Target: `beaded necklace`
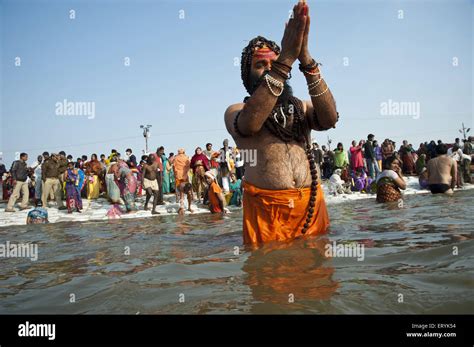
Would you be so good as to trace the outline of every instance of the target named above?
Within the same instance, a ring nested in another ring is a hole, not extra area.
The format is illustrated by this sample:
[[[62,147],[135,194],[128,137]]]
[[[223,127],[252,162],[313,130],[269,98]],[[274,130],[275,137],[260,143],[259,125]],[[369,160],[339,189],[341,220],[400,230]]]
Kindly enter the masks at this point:
[[[306,219],[301,232],[305,234],[314,216],[314,208],[316,201],[318,181],[318,178],[315,160],[310,141],[307,134],[307,124],[305,120],[305,116],[302,105],[302,101],[293,96],[290,95],[288,107],[284,107],[280,105],[276,105],[265,122],[264,125],[272,134],[287,144],[289,142],[293,140],[304,143],[305,147],[305,153],[309,163],[311,175],[311,186],[310,199],[306,214]],[[285,118],[283,109],[288,108],[289,110],[289,105],[293,105],[293,124],[289,130],[286,126],[286,122],[284,122],[285,127],[281,125],[279,119]],[[236,133],[242,134],[238,130],[236,122],[234,122],[234,127],[236,127]],[[248,99],[250,97],[245,97],[244,104]]]

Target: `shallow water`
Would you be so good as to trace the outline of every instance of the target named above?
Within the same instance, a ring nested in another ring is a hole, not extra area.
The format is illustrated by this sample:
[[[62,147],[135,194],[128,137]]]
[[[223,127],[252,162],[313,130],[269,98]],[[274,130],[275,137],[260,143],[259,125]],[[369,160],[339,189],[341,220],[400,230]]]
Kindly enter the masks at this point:
[[[330,205],[331,231],[324,237],[299,240],[288,243],[269,244],[257,250],[245,249],[241,243],[241,211],[237,210],[229,215],[162,216],[153,218],[100,222],[75,222],[34,226],[14,226],[0,229],[0,243],[31,242],[38,244],[39,257],[37,261],[21,258],[0,258],[0,313],[123,313],[128,314],[185,313],[471,313],[474,308],[474,242],[472,238],[472,223],[474,190],[456,192],[454,197],[423,195],[407,196],[403,207],[377,204],[374,199]],[[364,261],[355,258],[326,258],[324,245],[333,241],[346,244],[356,241],[364,245]]]

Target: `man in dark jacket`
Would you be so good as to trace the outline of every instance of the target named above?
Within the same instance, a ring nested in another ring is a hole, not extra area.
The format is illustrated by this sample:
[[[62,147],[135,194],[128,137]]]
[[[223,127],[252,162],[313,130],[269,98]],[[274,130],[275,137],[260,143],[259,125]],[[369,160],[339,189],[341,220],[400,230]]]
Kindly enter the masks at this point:
[[[64,194],[64,190],[62,188],[64,184],[64,174],[66,171],[68,167],[68,162],[66,154],[63,150],[59,152],[58,161],[58,172],[59,176],[58,176],[61,188],[60,191],[60,195],[61,199],[65,198]]]
[[[137,167],[137,162],[136,157],[133,153],[132,155],[132,149],[128,148],[126,151],[126,161],[128,165],[130,168]]]
[[[375,178],[375,174],[378,174],[380,171],[377,164],[376,160],[375,153],[373,146],[374,136],[373,134],[369,134],[366,142],[364,145],[364,154],[366,161],[366,162],[370,177]]]
[[[48,198],[52,190],[58,206],[60,210],[66,209],[62,201],[62,186],[59,179],[60,173],[59,156],[56,154],[52,154],[51,157],[42,164],[42,179],[43,183],[42,200],[42,205],[44,208],[48,207]]]
[[[22,195],[22,201],[20,207],[21,210],[28,209],[29,191],[27,180],[28,176],[28,168],[26,162],[28,160],[28,156],[25,152],[20,154],[20,159],[13,162],[10,172],[12,177],[13,181],[14,188],[7,205],[5,212],[15,212],[14,207],[17,199]]]
[[[0,164],[0,181],[2,180],[2,176],[7,172],[4,164]]]
[[[59,151],[58,166],[58,177],[62,182],[62,178],[64,174],[67,169],[68,165],[68,161],[66,155],[67,154],[63,151],[61,151],[60,153]]]

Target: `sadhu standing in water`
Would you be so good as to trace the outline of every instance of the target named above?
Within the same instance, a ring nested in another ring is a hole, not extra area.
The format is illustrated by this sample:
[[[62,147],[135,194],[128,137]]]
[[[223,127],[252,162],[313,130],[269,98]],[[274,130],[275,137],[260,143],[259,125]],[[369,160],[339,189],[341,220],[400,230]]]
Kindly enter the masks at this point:
[[[319,65],[311,56],[308,49],[308,39],[310,20],[307,3],[300,2],[293,8],[293,15],[287,25],[283,36],[281,51],[276,43],[259,36],[250,41],[243,51],[241,64],[241,74],[244,86],[250,95],[243,102],[229,106],[225,113],[226,127],[240,149],[257,153],[257,164],[251,167],[247,162],[245,169],[243,205],[243,229],[244,243],[248,244],[265,242],[274,240],[281,241],[289,240],[304,235],[313,235],[326,232],[329,225],[329,220],[322,189],[318,183],[317,171],[312,149],[310,134],[311,130],[323,131],[335,127],[338,117],[334,99],[319,69]],[[300,63],[300,71],[305,75],[311,101],[302,101],[292,95],[292,90],[287,81],[291,76],[290,72],[297,59]]]

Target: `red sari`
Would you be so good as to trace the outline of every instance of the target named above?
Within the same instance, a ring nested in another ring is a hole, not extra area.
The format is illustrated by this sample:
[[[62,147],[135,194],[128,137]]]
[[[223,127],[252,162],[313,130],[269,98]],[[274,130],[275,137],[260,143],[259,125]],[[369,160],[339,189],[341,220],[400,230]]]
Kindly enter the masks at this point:
[[[351,159],[351,167],[353,171],[357,170],[357,168],[362,167],[364,167],[364,164],[362,154],[362,146],[355,146],[357,147],[352,146],[350,147]]]
[[[400,152],[403,165],[402,171],[406,174],[413,174],[415,171],[415,163],[411,150],[408,148],[403,146],[400,148]]]

